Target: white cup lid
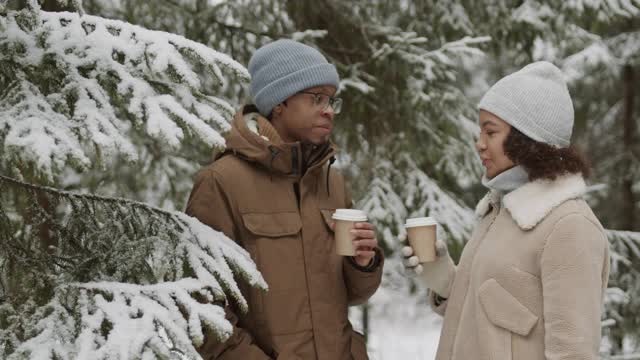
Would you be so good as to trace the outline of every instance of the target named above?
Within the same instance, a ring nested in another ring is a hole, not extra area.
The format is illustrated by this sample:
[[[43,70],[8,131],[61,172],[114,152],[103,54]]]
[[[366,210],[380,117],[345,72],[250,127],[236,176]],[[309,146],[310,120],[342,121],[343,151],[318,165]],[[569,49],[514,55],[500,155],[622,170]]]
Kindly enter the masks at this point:
[[[363,211],[355,209],[336,209],[335,213],[331,217],[336,220],[357,221],[367,221],[367,215]]]
[[[415,218],[407,219],[405,225],[406,228],[412,227],[427,226],[437,225],[437,221],[432,217],[421,217],[419,218]]]

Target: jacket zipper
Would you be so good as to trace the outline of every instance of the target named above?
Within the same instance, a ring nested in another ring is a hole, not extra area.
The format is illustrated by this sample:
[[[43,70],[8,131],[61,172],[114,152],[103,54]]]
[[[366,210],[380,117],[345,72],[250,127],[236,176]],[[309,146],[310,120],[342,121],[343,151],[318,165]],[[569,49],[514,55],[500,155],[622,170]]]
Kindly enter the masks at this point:
[[[298,175],[299,165],[299,159],[298,146],[293,146],[292,149],[291,160],[292,158],[292,175]],[[300,196],[301,198],[300,189],[300,185],[299,181],[302,179],[298,179],[295,181],[293,185],[294,191],[296,198],[298,210],[300,210]]]
[[[298,148],[294,146],[293,148],[292,146],[292,175],[298,175],[299,165],[299,159]]]

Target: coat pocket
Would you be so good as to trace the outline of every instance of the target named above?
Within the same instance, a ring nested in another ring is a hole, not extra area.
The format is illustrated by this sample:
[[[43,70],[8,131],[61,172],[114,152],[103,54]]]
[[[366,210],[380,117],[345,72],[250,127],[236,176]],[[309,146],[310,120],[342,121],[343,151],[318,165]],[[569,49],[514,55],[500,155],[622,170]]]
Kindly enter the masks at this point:
[[[478,328],[481,346],[485,348],[490,359],[511,360],[513,356],[512,342],[514,334],[521,336],[527,336],[538,321],[538,317],[523,305],[510,293],[494,279],[489,279],[482,284],[478,291],[478,299],[483,310],[481,314],[478,314]]]
[[[302,222],[298,212],[279,212],[275,213],[248,213],[242,214],[242,220],[248,233],[248,237],[245,242],[253,245],[257,254],[257,266],[269,288],[267,293],[261,293],[260,302],[262,311],[260,318],[270,336],[283,336],[307,331],[311,329],[308,289],[306,278],[304,249],[301,234]]]
[[[527,336],[538,321],[538,317],[523,305],[494,279],[489,279],[481,285],[478,292],[479,296],[479,300],[489,321],[495,325],[522,336]]]
[[[258,267],[269,287],[269,294],[290,289],[307,288],[303,278],[305,273],[304,262],[304,250],[300,233],[302,226],[300,215],[296,212],[281,212],[277,213],[250,213],[242,214],[242,218],[249,235],[245,242],[252,245],[255,249]]]
[[[333,213],[335,212],[335,209],[320,209],[320,211],[324,220],[325,224],[326,224],[329,231],[332,232],[331,225],[334,221],[332,218]]]
[[[251,233],[258,236],[273,237],[278,237],[297,234],[301,229],[302,225],[300,215],[296,212],[282,212],[278,213],[250,213],[242,214],[242,218],[245,226]]]

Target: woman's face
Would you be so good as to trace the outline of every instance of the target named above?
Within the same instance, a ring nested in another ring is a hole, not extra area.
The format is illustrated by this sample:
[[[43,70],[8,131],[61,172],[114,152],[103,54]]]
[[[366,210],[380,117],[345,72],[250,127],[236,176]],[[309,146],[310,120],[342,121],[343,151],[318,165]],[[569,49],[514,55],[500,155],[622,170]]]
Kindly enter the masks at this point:
[[[482,161],[482,163],[486,170],[486,176],[490,179],[515,165],[505,154],[503,145],[505,140],[510,132],[511,126],[499,117],[485,110],[480,110],[479,114],[480,136],[476,143],[476,148]]]

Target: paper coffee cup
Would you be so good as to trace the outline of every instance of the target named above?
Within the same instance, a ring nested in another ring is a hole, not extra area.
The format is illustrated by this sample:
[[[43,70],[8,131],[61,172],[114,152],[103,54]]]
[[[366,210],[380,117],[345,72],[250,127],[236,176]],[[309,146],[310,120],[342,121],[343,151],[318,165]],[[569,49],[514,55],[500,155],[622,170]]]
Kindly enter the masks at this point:
[[[337,209],[331,218],[335,220],[335,236],[336,254],[343,256],[355,256],[355,250],[353,242],[355,236],[349,232],[353,229],[356,222],[362,222],[367,221],[367,216],[363,211],[354,209]]]
[[[436,260],[436,250],[435,248],[437,223],[433,217],[422,217],[420,218],[415,218],[407,219],[405,226],[410,246],[414,249],[415,254],[421,263],[428,262]]]

